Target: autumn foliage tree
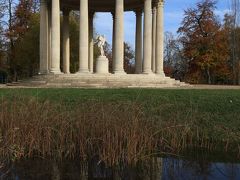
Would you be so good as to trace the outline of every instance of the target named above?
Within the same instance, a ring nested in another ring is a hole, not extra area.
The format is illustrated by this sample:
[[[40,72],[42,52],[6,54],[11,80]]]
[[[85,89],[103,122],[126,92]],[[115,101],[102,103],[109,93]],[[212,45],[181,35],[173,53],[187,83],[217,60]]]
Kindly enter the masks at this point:
[[[29,1],[23,0],[19,0],[18,3],[15,8],[14,12],[10,12],[10,10],[12,11],[11,3],[14,1],[10,0],[9,1],[9,8],[8,6],[10,16],[9,19],[9,27],[6,31],[6,36],[9,40],[8,51],[8,56],[10,69],[10,73],[12,76],[12,80],[16,81],[18,78],[19,67],[18,66],[19,62],[17,62],[17,57],[16,59],[17,51],[16,53],[17,49],[16,46],[23,40],[24,36],[29,29],[30,29],[31,19],[34,12],[33,13],[34,0],[27,0]]]
[[[240,85],[240,43],[240,0],[231,0],[231,11],[227,14],[225,14],[224,21],[224,27],[225,29],[228,33],[228,40],[230,52],[230,62],[233,76],[232,80],[234,85],[235,84],[239,84]]]
[[[218,20],[217,16],[213,13],[216,8],[216,0],[204,0],[197,3],[195,8],[188,8],[184,13],[184,18],[178,31],[180,35],[180,41],[183,47],[183,55],[188,61],[189,69],[188,67],[187,78],[190,82],[199,83],[204,83],[206,82],[210,84],[213,83],[223,82],[223,80],[225,84],[226,79],[230,78],[230,72],[228,63],[229,57],[227,36],[225,30],[222,29],[221,24]]]

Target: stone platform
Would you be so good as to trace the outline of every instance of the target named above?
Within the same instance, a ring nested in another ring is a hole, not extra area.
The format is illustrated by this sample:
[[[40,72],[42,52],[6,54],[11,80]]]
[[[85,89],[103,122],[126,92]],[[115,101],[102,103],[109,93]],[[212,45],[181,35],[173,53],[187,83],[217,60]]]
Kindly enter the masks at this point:
[[[8,86],[29,87],[52,88],[56,87],[57,88],[161,88],[182,87],[187,87],[191,85],[166,77],[161,77],[155,74],[149,75],[140,75],[135,74],[129,75],[130,74],[125,75],[101,74],[61,74],[59,75],[39,75],[27,80],[23,80],[16,84],[16,83],[12,84],[8,84]]]

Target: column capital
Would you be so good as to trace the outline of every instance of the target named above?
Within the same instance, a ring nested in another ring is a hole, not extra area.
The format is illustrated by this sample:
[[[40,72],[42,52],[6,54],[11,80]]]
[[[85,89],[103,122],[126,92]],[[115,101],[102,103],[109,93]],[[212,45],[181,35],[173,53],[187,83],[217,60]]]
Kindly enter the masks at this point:
[[[164,7],[165,1],[163,0],[158,0],[158,2],[156,4],[157,7]]]

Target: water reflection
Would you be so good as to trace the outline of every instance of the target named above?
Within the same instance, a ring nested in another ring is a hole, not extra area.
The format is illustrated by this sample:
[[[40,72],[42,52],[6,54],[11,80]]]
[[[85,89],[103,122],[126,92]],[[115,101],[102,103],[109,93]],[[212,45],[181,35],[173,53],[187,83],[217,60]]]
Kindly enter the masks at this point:
[[[240,179],[240,164],[222,163],[214,163],[206,161],[194,161],[180,160],[173,158],[154,158],[151,162],[133,167],[123,166],[116,168],[109,168],[105,166],[105,164],[97,159],[93,159],[87,163],[82,163],[79,161],[64,161],[58,163],[54,161],[40,159],[30,160],[22,160],[6,167],[2,167],[0,173],[1,179],[8,180],[101,180],[99,179],[106,180],[144,180],[199,180],[236,180]]]
[[[180,180],[187,180],[185,179],[194,180],[239,180],[240,178],[240,164],[224,163],[213,163],[206,161],[192,161],[180,160],[172,158],[167,158],[163,159],[163,170],[162,179],[165,180],[173,180],[177,179]]]

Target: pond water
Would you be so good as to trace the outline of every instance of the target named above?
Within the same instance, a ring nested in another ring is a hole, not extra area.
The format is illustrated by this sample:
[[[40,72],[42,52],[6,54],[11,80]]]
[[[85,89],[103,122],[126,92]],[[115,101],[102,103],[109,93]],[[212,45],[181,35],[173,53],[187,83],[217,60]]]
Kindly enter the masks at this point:
[[[117,180],[165,180],[240,180],[240,164],[233,163],[210,162],[205,160],[195,161],[184,160],[173,158],[154,158],[150,163],[133,167],[127,167],[123,166],[119,168],[108,168],[104,166],[104,164],[94,159],[91,163],[81,163],[78,161],[67,161],[59,163],[54,162],[54,161],[38,159],[32,160],[24,160],[15,163],[8,167],[1,167],[0,179],[13,180],[84,180],[91,179],[112,180],[110,179]]]

